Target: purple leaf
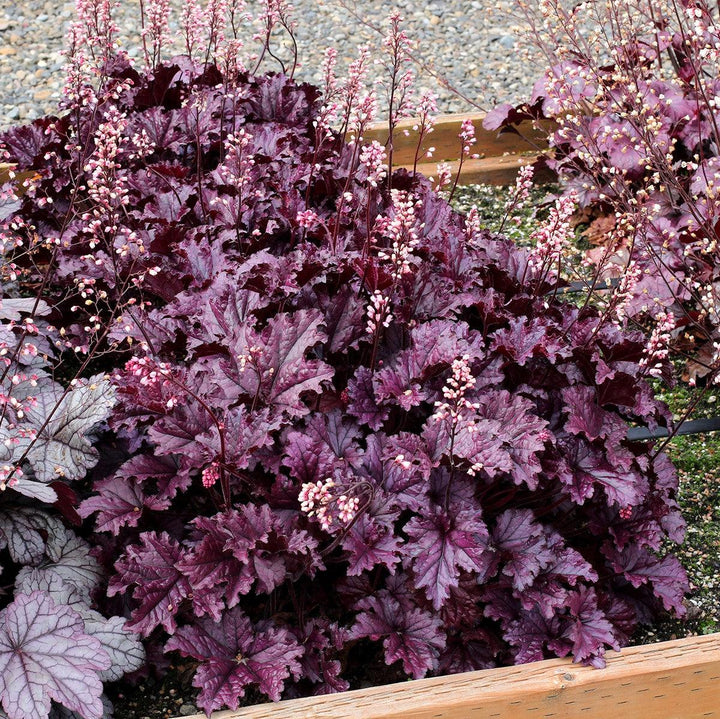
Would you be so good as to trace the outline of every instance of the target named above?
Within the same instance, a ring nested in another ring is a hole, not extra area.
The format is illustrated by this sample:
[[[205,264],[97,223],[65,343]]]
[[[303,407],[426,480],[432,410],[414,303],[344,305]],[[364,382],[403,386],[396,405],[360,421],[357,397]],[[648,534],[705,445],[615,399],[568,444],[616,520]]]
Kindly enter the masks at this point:
[[[499,516],[491,538],[499,553],[499,558],[503,565],[502,573],[512,579],[513,585],[517,590],[521,591],[530,585],[541,571],[550,565],[555,557],[543,532],[542,526],[535,521],[532,510],[507,510]]]
[[[606,664],[603,658],[605,647],[609,646],[617,650],[619,646],[615,638],[612,625],[597,605],[595,589],[580,586],[579,591],[571,593],[567,604],[571,618],[571,622],[564,632],[564,636],[572,641],[572,653],[576,662],[588,662],[597,667],[602,667]]]
[[[208,714],[224,706],[236,709],[248,686],[257,685],[258,689],[274,701],[279,700],[286,680],[291,673],[296,674],[300,671],[299,659],[303,654],[303,649],[285,628],[275,627],[265,621],[255,626],[239,608],[225,612],[219,623],[204,619],[196,622],[193,626],[181,627],[166,645],[166,651],[177,651],[202,662],[195,676],[194,685],[202,690],[198,698],[198,703]]]
[[[105,480],[101,480],[95,483],[94,489],[98,494],[83,501],[78,510],[81,517],[86,518],[96,512],[95,525],[97,531],[110,531],[116,536],[123,526],[136,527],[140,520],[143,509],[156,510],[166,509],[169,505],[169,501],[154,497],[145,495],[141,485],[129,479],[118,477],[114,477]]]
[[[9,719],[34,719],[49,715],[52,699],[79,713],[86,719],[101,719],[104,710],[101,699],[102,685],[97,672],[110,668],[110,661],[99,641],[85,634],[80,616],[68,607],[58,606],[43,592],[34,592],[30,595],[18,594],[12,603],[0,612],[0,701]]]
[[[157,493],[157,500],[163,502],[170,500],[180,491],[188,488],[190,482],[186,473],[182,471],[179,461],[171,455],[161,456],[154,454],[140,454],[132,458],[123,464],[118,471],[116,476],[134,485],[136,480],[143,486],[149,485],[154,487]]]
[[[256,575],[252,565],[251,553],[258,544],[267,540],[273,525],[268,507],[260,509],[252,505],[241,510],[208,518],[197,518],[194,523],[199,541],[177,561],[175,566],[186,576],[195,596],[202,597],[209,613],[217,620],[223,605],[221,598],[225,599],[229,608],[237,605],[239,596],[248,593],[255,581]]]
[[[498,129],[504,125],[514,107],[511,103],[503,103],[494,106],[492,110],[486,114],[482,124],[483,128],[490,131]]]
[[[614,570],[623,574],[628,581],[636,588],[648,582],[653,593],[661,600],[666,610],[676,612],[680,617],[685,615],[685,607],[682,600],[689,589],[687,574],[677,558],[671,556],[659,557],[655,555],[648,549],[636,546],[630,546],[620,551],[612,547],[603,548]]]
[[[480,405],[479,414],[487,419],[498,421],[502,424],[502,430],[499,434],[512,466],[511,475],[515,484],[523,483],[531,489],[535,489],[542,469],[539,458],[545,447],[545,442],[551,437],[546,429],[548,421],[537,416],[534,404],[526,398],[501,390],[481,394],[477,399]]]
[[[349,553],[347,575],[352,576],[358,576],[364,572],[368,572],[378,565],[384,565],[392,572],[401,558],[402,541],[394,535],[392,526],[376,521],[369,514],[363,513],[343,539],[342,544],[343,549]]]
[[[621,441],[627,436],[627,425],[620,417],[603,409],[598,405],[595,391],[589,386],[574,386],[563,390],[562,395],[568,411],[568,420],[565,424],[565,430],[574,434],[583,434],[591,441],[601,438],[606,438],[615,444]]]
[[[313,692],[314,696],[346,691],[349,687],[349,683],[340,677],[341,663],[337,660],[331,659],[336,649],[342,647],[343,637],[337,626],[326,621],[310,620],[300,630],[294,633],[304,652],[300,659],[302,670],[304,677],[318,686]]]
[[[271,417],[268,408],[252,413],[243,404],[227,411],[224,416],[224,433],[225,461],[236,469],[244,469],[251,465],[256,454],[261,449],[273,443],[273,432],[280,427],[280,419]],[[217,427],[213,425],[206,434],[197,438],[199,443],[207,448],[209,456],[214,459],[221,456],[223,445],[220,441]]]
[[[475,472],[484,471],[491,477],[503,472],[509,472],[514,465],[500,435],[504,432],[500,422],[492,419],[476,419],[465,409],[455,421],[449,416],[439,418],[435,415],[431,416],[421,434],[427,445],[430,456],[437,466],[443,458],[453,457],[464,461],[465,467]]]
[[[370,597],[357,605],[364,611],[357,615],[356,622],[349,633],[352,638],[368,637],[374,641],[384,638],[385,658],[388,665],[401,660],[406,673],[416,679],[421,678],[431,671],[437,668],[438,655],[445,645],[445,636],[441,629],[442,625],[437,617],[419,608],[403,609],[397,600],[387,597]]]
[[[373,381],[376,399],[381,402],[391,399],[407,410],[428,398],[427,391],[420,389],[432,372],[450,365],[454,359],[469,352],[471,348],[467,338],[467,327],[453,322],[438,320],[421,324],[411,331],[411,347],[397,354],[392,365],[376,373]]]
[[[587,498],[593,496],[595,487],[599,485],[603,488],[609,505],[614,503],[622,507],[631,507],[639,503],[648,491],[648,479],[631,466],[632,456],[619,445],[611,451],[604,452],[577,437],[574,441],[566,443],[569,449],[568,455],[574,475],[572,491],[573,499],[580,504]]]
[[[361,423],[366,424],[373,430],[378,431],[389,414],[388,409],[380,406],[375,396],[372,375],[369,369],[362,366],[357,369],[354,377],[349,380],[347,389],[349,398],[347,411]]]
[[[306,359],[306,354],[312,347],[327,337],[320,327],[323,317],[317,310],[300,310],[292,314],[282,313],[272,317],[265,329],[258,335],[249,339],[253,343],[249,347],[245,341],[235,342],[231,348],[234,357],[257,355],[253,361],[244,365],[228,365],[229,377],[245,395],[251,398],[258,396],[264,404],[285,411],[291,418],[307,414],[308,410],[301,396],[307,392],[317,393],[334,376],[334,370],[322,361]],[[258,347],[257,352],[250,347]]]
[[[571,644],[568,640],[563,641],[560,636],[560,620],[556,617],[549,619],[545,618],[538,609],[526,612],[518,619],[512,622],[505,633],[505,639],[516,648],[514,659],[514,663],[518,664],[544,660],[546,656],[545,650],[550,644],[554,645],[556,653],[560,656],[564,656],[569,652]]]
[[[486,526],[479,518],[479,512],[462,511],[451,516],[441,510],[436,510],[434,514],[425,518],[413,517],[404,529],[410,538],[406,550],[411,558],[415,586],[424,590],[436,610],[441,608],[450,594],[450,588],[457,587],[461,569],[476,574],[478,582],[484,582],[494,559],[493,552],[488,545],[488,532]]]
[[[383,486],[392,502],[402,509],[407,508],[417,511],[426,505],[426,496],[430,486],[430,479],[433,463],[428,454],[428,448],[422,437],[411,433],[401,432],[388,437],[376,434],[368,438],[375,440],[382,438],[382,445],[377,445],[377,450],[381,452],[381,462],[378,470]],[[375,444],[368,442],[367,458]]]
[[[134,588],[132,594],[138,605],[131,613],[131,619],[127,625],[128,629],[147,637],[157,626],[161,626],[172,635],[177,626],[175,618],[179,605],[189,594],[191,590],[188,580],[177,568],[176,564],[181,556],[180,546],[167,533],[145,532],[140,537],[140,545],[130,545],[114,566],[118,573],[112,579],[108,587],[109,596]]]

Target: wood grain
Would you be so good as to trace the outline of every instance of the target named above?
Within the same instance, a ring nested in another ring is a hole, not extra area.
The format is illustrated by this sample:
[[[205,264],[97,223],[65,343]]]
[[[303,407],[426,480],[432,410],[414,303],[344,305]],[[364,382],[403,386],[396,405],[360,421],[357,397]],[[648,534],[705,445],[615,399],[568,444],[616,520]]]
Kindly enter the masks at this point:
[[[212,714],[214,719],[689,719],[720,718],[720,637],[720,633],[609,652],[606,669],[598,670],[573,664],[570,660],[556,659],[507,668],[501,668],[377,687],[326,696],[286,701]],[[202,719],[204,715],[195,715],[192,719]]]
[[[524,122],[518,126],[518,132],[499,132],[486,130],[481,126],[485,115],[479,114],[447,115],[438,117],[433,132],[424,138],[418,149],[419,132],[413,128],[417,121],[413,119],[401,120],[393,134],[393,167],[413,167],[418,152],[418,170],[427,175],[434,175],[437,162],[448,162],[456,164],[461,152],[461,142],[458,136],[464,119],[471,119],[475,128],[476,142],[471,151],[480,155],[479,159],[464,162],[459,184],[482,182],[490,184],[511,184],[514,180],[520,165],[529,163],[548,149],[547,135],[557,126],[552,121]],[[376,140],[385,146],[389,136],[388,126],[378,122],[366,131],[362,139],[367,142]],[[483,166],[482,161],[494,159],[502,165],[496,170],[492,161]],[[429,147],[434,148],[431,160],[424,156]],[[485,167],[491,168],[485,173]]]
[[[15,193],[22,195],[26,188],[26,181],[30,180],[38,176],[34,171],[14,172],[14,165],[6,163],[0,163],[0,185],[11,180],[15,183]]]
[[[459,185],[479,184],[500,185],[509,185],[513,184],[520,168],[524,165],[532,163],[537,159],[537,155],[520,154],[511,154],[509,155],[476,159],[466,159],[460,170]],[[436,163],[422,163],[417,166],[417,172],[432,178],[437,177],[437,168]],[[534,173],[535,180],[539,182],[550,182],[556,179],[555,175],[547,169]],[[446,163],[450,166],[453,178],[457,174],[459,167],[459,160],[454,160]],[[403,166],[406,170],[412,171],[412,165]]]

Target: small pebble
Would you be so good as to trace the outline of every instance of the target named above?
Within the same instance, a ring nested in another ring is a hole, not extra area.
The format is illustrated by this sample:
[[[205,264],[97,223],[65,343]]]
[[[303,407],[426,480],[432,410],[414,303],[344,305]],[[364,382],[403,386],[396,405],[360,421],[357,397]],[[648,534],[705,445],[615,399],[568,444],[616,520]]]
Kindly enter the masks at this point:
[[[416,45],[414,70],[418,77],[418,89],[433,89],[439,96],[440,113],[473,112],[491,108],[495,102],[518,102],[528,97],[534,78],[541,73],[530,69],[519,53],[513,27],[519,21],[511,13],[515,0],[446,0],[442,2],[403,0],[367,0],[361,4],[340,0],[305,0],[295,3],[294,15],[300,67],[296,74],[297,80],[322,83],[321,65],[325,48],[332,43],[338,50],[338,72],[343,74],[362,44],[380,45],[383,38],[368,25],[386,27],[385,18],[395,8],[404,16],[403,29]],[[39,115],[55,112],[63,83],[63,52],[69,26],[74,18],[74,2],[63,0],[0,0],[0,130]],[[142,64],[143,53],[138,32],[139,22],[138,2],[120,3],[115,20],[119,30],[119,43],[138,65]],[[290,43],[278,33],[273,46],[286,63],[291,62]],[[181,0],[170,0],[175,13],[170,26],[177,30]],[[247,49],[254,48],[251,28],[244,29]],[[437,72],[457,93],[447,89],[431,76]],[[18,113],[19,103],[33,106]],[[265,70],[277,70],[278,66],[267,64]],[[179,41],[173,51],[183,51]],[[375,70],[369,83],[378,77]]]

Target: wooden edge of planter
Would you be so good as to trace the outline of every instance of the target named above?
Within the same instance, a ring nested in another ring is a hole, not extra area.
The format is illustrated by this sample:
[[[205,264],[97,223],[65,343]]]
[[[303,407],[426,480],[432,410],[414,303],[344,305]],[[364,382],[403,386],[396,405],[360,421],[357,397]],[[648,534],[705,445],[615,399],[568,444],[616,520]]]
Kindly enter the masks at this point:
[[[4,163],[0,163],[0,185],[11,180],[15,183],[15,192],[22,195],[27,186],[26,181],[36,176],[36,173],[32,171],[18,172],[14,172],[14,167],[12,164]]]
[[[557,125],[552,121],[525,121],[518,125],[517,131],[498,132],[485,130],[482,125],[485,114],[466,114],[462,115],[444,115],[437,117],[432,133],[428,134],[420,144],[418,171],[429,177],[437,175],[437,162],[449,162],[453,173],[457,174],[461,145],[459,134],[463,120],[471,119],[475,128],[476,143],[472,148],[472,152],[479,155],[479,159],[466,159],[461,168],[458,182],[462,185],[479,184],[507,185],[513,183],[520,167],[533,162],[548,149],[547,136]],[[404,119],[399,122],[393,134],[393,168],[403,167],[413,169],[420,134],[414,128],[418,122],[414,119]],[[13,179],[21,192],[26,181],[34,176],[34,172],[22,172],[12,176],[13,166],[6,163],[0,163],[0,183]],[[387,143],[389,134],[386,124],[376,123],[365,131],[363,138],[367,143],[375,139],[383,145]],[[554,179],[552,173],[546,171],[537,175],[538,181],[548,181]],[[425,155],[430,147],[434,148],[431,162]]]
[[[510,185],[514,182],[520,168],[525,165],[533,163],[539,158],[538,154],[509,154],[504,156],[475,159],[466,159],[460,168],[459,160],[453,160],[447,163],[450,167],[453,179],[460,169],[459,185],[481,184],[498,185]],[[417,165],[417,172],[434,179],[437,175],[437,163],[424,162]],[[535,179],[540,182],[549,182],[555,180],[555,175],[547,169],[542,169],[535,173]],[[409,171],[413,170],[413,165],[399,165]],[[396,164],[394,169],[399,168]]]
[[[548,149],[548,135],[558,126],[552,121],[525,121],[518,125],[517,132],[510,131],[502,132],[485,130],[482,124],[485,114],[439,115],[432,132],[423,139],[418,153],[419,132],[416,119],[405,119],[399,122],[393,133],[393,168],[401,167],[412,168],[417,151],[419,160],[418,171],[428,176],[435,176],[437,162],[449,162],[456,172],[462,145],[459,135],[463,121],[470,119],[475,127],[476,142],[472,149],[473,154],[479,154],[479,159],[464,161],[458,184],[480,183],[502,185],[513,183],[520,166],[534,161]],[[388,124],[376,123],[365,131],[362,139],[367,142],[376,140],[385,146],[389,137]],[[425,155],[429,148],[433,148],[431,163]],[[550,179],[549,175],[538,179]]]
[[[291,700],[214,713],[212,719],[573,719],[606,719],[614,716],[620,719],[698,719],[702,717],[720,717],[720,633],[628,648],[607,654],[607,666],[601,670],[574,664],[568,659],[554,659],[505,668],[492,669],[382,686],[336,694]],[[205,719],[203,714],[184,719]]]

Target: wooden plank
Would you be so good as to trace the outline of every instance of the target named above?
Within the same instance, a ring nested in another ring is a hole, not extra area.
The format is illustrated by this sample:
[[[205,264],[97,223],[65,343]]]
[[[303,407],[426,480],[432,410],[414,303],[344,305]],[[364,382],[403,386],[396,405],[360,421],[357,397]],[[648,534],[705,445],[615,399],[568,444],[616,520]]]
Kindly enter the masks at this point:
[[[513,184],[520,168],[524,165],[532,163],[537,159],[537,155],[521,155],[512,154],[504,156],[475,159],[466,159],[463,163],[458,183],[460,185],[478,184],[499,185],[508,185]],[[437,178],[437,163],[426,162],[417,165],[417,171],[425,176]],[[535,179],[540,182],[549,182],[557,179],[549,170],[536,173]],[[453,177],[457,174],[459,163],[458,159],[447,163],[451,169]],[[412,172],[412,165],[402,166]]]
[[[0,163],[0,184],[7,182],[12,180],[15,184],[15,193],[22,195],[27,188],[26,180],[27,181],[38,176],[34,171],[14,172],[14,165],[6,163]]]
[[[463,120],[470,118],[475,128],[476,143],[471,150],[483,157],[497,157],[509,153],[540,152],[548,148],[547,136],[557,125],[551,121],[541,121],[537,124],[527,120],[518,126],[519,135],[509,131],[498,135],[498,131],[488,131],[482,128],[483,114],[438,116],[433,132],[425,137],[421,146],[420,161],[427,162],[424,154],[430,146],[435,148],[432,157],[433,163],[458,160],[461,150],[461,142],[458,136]],[[420,134],[412,128],[416,123],[416,119],[404,119],[398,123],[393,136],[393,166],[413,165]],[[376,140],[385,145],[389,136],[387,124],[377,123],[366,131],[363,137],[365,141]]]
[[[607,667],[601,670],[576,665],[567,659],[555,659],[507,668],[501,668],[395,684],[331,695],[293,700],[215,713],[213,719],[605,719],[685,719],[720,718],[720,633],[609,652]],[[192,719],[203,719],[203,715],[195,715]]]

